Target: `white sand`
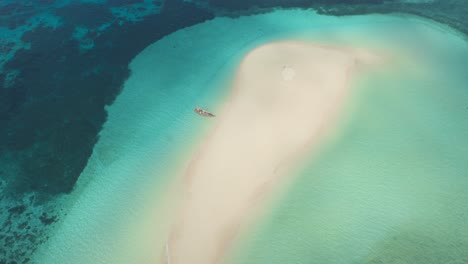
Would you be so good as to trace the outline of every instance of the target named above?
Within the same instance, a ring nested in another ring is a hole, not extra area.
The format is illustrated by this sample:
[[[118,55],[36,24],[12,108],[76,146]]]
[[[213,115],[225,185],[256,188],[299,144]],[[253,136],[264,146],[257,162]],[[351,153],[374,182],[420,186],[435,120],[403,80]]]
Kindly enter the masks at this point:
[[[233,239],[253,212],[253,208],[264,201],[263,197],[279,178],[295,164],[299,156],[312,150],[322,135],[328,130],[342,103],[348,87],[350,77],[359,62],[370,63],[376,61],[373,56],[363,51],[325,47],[303,42],[277,42],[264,45],[255,49],[244,58],[236,74],[232,89],[232,94],[222,111],[218,114],[215,128],[192,159],[188,171],[183,175],[185,187],[180,209],[173,227],[168,244],[168,258],[171,264],[202,264],[219,263],[229,247]]]
[[[79,179],[76,187],[69,199],[70,205],[47,242],[40,246],[33,258],[33,263],[67,263],[71,264],[92,263],[153,263],[162,256],[168,235],[172,207],[166,210],[159,207],[168,182],[178,175],[171,168],[181,169],[190,159],[179,154],[188,155],[192,150],[192,144],[199,134],[214,121],[224,120],[229,110],[214,112],[222,116],[211,120],[201,119],[192,112],[196,104],[213,111],[231,87],[226,86],[224,80],[231,78],[235,68],[246,54],[256,47],[278,40],[306,40],[343,46],[368,48],[381,54],[380,46],[391,41],[396,36],[386,34],[385,25],[395,28],[408,28],[407,19],[390,16],[370,16],[334,17],[318,15],[312,11],[300,10],[278,10],[272,13],[236,18],[217,18],[173,33],[147,47],[129,65],[132,73],[121,92],[112,105],[106,108],[108,117],[86,167]],[[279,66],[277,76],[291,79],[292,83],[303,75],[291,61]],[[280,166],[278,172],[285,168]],[[242,119],[247,122],[252,119]],[[174,247],[174,254],[178,254]]]
[[[297,92],[298,104],[292,104],[283,115],[274,117],[282,122],[293,112],[307,124],[297,124],[299,119],[287,119],[291,126],[304,126],[303,130],[292,130],[270,121],[266,111],[256,111],[253,116],[232,108],[246,92],[237,88],[231,102],[223,111],[215,111],[219,118],[207,120],[193,114],[193,107],[199,105],[213,111],[227,88],[223,82],[248,51],[272,41],[285,40],[305,40],[342,46],[364,48],[393,58],[412,74],[432,73],[425,64],[436,53],[441,74],[463,74],[467,41],[451,37],[444,30],[434,35],[439,26],[425,20],[400,16],[374,15],[342,17],[322,16],[308,10],[277,10],[271,13],[235,18],[217,18],[176,32],[152,44],[135,57],[130,66],[132,72],[122,92],[108,109],[108,119],[101,132],[99,139],[70,199],[71,204],[46,243],[41,246],[31,262],[52,264],[113,263],[154,263],[161,257],[168,237],[170,214],[158,207],[167,181],[178,175],[167,169],[171,161],[181,168],[178,147],[190,153],[195,134],[200,133],[199,124],[210,126],[213,122],[241,122],[246,131],[231,136],[237,138],[259,135],[250,130],[272,128],[259,141],[237,142],[249,149],[222,153],[223,158],[232,162],[210,164],[210,170],[222,170],[221,179],[210,181],[216,188],[206,189],[206,196],[198,192],[209,177],[198,173],[219,148],[212,145],[224,135],[214,131],[200,150],[200,162],[192,162],[193,179],[200,180],[192,185],[194,200],[187,200],[188,192],[180,209],[180,220],[186,215],[189,222],[180,223],[180,238],[172,242],[173,264],[183,254],[195,254],[194,250],[203,250],[198,259],[209,258],[218,250],[202,247],[220,240],[217,246],[227,246],[235,232],[227,233],[223,241],[219,232],[228,224],[206,226],[187,209],[200,207],[200,217],[209,218],[212,224],[233,216],[232,226],[245,226],[244,217],[252,207],[243,210],[239,204],[248,200],[246,187],[234,185],[244,183],[248,186],[262,180],[278,183],[271,172],[246,181],[245,177],[254,175],[236,174],[234,179],[228,165],[241,172],[253,163],[247,163],[262,145],[281,132],[298,141],[307,141],[298,135],[302,131],[311,141],[301,150],[295,149],[299,144],[270,144],[271,152],[263,150],[273,165],[281,157],[272,155],[274,149],[286,147],[291,151],[290,160],[299,160],[294,156],[313,149],[314,135],[321,136],[311,123],[319,122],[317,112],[332,116],[334,106],[340,106],[339,95],[346,95],[346,81],[342,80],[342,91],[336,91],[337,101],[330,100],[330,110],[319,108],[333,95],[308,92],[291,86],[304,77],[303,69],[293,60],[277,64],[276,72],[264,81],[280,80],[288,90],[287,100]],[[234,263],[305,263],[313,256],[319,263],[363,263],[367,254],[380,254],[379,245],[388,238],[397,244],[394,256],[400,257],[402,241],[393,239],[393,234],[406,235],[416,227],[420,231],[410,234],[409,241],[422,234],[430,243],[443,241],[450,250],[456,250],[465,218],[453,213],[453,229],[444,230],[432,219],[446,215],[447,211],[433,210],[431,197],[436,193],[444,197],[439,206],[463,204],[463,184],[455,185],[462,191],[441,193],[438,188],[449,173],[428,182],[425,170],[418,170],[421,185],[413,178],[382,177],[374,182],[361,179],[361,171],[350,178],[348,169],[368,165],[364,157],[336,158],[328,161],[333,170],[314,178],[322,182],[306,181],[307,186],[286,195],[307,200],[311,202],[290,213],[275,234],[256,241],[264,248],[252,247],[254,258]],[[429,106],[434,99],[448,104],[443,108],[434,108],[426,124],[431,134],[444,135],[439,141],[423,140],[419,135],[416,141],[427,147],[426,153],[432,153],[434,144],[452,146],[445,140],[462,138],[467,129],[459,129],[460,135],[447,137],[448,126],[436,126],[450,115],[446,109],[457,109],[458,121],[466,117],[464,89],[448,89],[448,82],[440,85],[427,84],[422,87]],[[322,61],[316,61],[326,55],[316,54],[309,73],[319,69],[325,73],[339,72],[333,76],[308,74],[307,78],[322,78],[327,89],[333,88],[352,66],[353,51],[341,51],[343,64],[339,62],[338,50]],[[370,116],[399,117],[398,113],[405,115],[421,105],[412,103],[423,101],[418,93],[399,101],[409,91],[415,91],[412,83],[402,86],[397,78],[393,86],[386,86],[395,105],[388,105]],[[360,136],[366,142],[375,142],[380,145],[346,152],[360,155],[360,151],[371,151],[383,157],[382,166],[364,170],[370,175],[390,166],[384,154],[380,153],[382,141],[367,141],[380,130],[373,130]],[[410,167],[412,172],[421,155],[417,151],[406,163],[401,161],[397,145],[389,144],[396,155],[389,160],[400,164],[400,175],[406,175]],[[262,98],[252,97],[250,101],[275,102],[275,109],[280,88],[273,85],[268,94],[254,86],[250,93],[261,94]],[[356,125],[363,132],[380,124],[366,117]],[[203,201],[211,197],[217,201],[240,206],[225,213],[220,205]],[[287,171],[287,164],[294,165],[286,159],[277,169],[277,178]],[[451,235],[452,239],[428,234],[426,230],[438,230]],[[201,239],[194,228],[197,223],[206,228]],[[243,162],[234,163],[235,153],[249,156]],[[437,154],[431,164],[444,168],[453,168],[444,163],[439,163]],[[461,152],[446,158],[463,157],[463,144],[454,144]],[[435,185],[432,193],[420,187],[427,183]],[[411,139],[399,125],[396,134]],[[447,72],[446,65],[459,66],[460,73],[453,69]],[[209,209],[219,209],[213,215],[226,217],[209,217]],[[262,173],[268,170],[266,162],[259,165]],[[430,98],[436,94],[431,89],[442,91],[438,97]],[[407,120],[421,120],[413,114]],[[402,195],[389,195],[401,189]],[[226,130],[223,123],[219,123],[219,130]],[[418,243],[425,252],[430,248]],[[452,212],[464,212],[461,206]],[[369,87],[377,91],[384,87]],[[253,122],[261,117],[263,123]],[[298,103],[308,100],[307,106]],[[375,105],[387,100],[376,100]],[[456,122],[460,127],[467,122]],[[283,77],[291,81],[282,82]]]

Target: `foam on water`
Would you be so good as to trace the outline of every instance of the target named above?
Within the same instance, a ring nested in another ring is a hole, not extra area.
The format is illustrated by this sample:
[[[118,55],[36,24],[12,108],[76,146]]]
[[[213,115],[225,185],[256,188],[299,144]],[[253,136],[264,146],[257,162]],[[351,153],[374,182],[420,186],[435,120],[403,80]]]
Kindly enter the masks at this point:
[[[153,44],[140,53],[131,63],[132,74],[114,104],[108,107],[109,116],[98,142],[73,194],[70,211],[35,257],[36,263],[152,263],[164,248],[165,236],[164,229],[169,219],[159,204],[164,190],[184,164],[197,139],[211,124],[192,113],[195,106],[216,110],[228,91],[230,74],[243,56],[254,47],[277,39],[298,39],[366,48],[392,56],[393,66],[357,80],[354,97],[338,131],[323,151],[300,176],[267,220],[255,230],[233,259],[240,263],[345,263],[380,260],[382,256],[397,257],[394,250],[406,245],[427,248],[437,246],[455,251],[468,242],[455,235],[467,231],[467,196],[461,191],[468,186],[466,158],[468,122],[468,89],[464,89],[468,81],[462,70],[468,62],[468,45],[460,37],[429,25],[421,20],[392,16],[325,17],[308,11],[292,10],[233,19],[219,18],[177,32]]]

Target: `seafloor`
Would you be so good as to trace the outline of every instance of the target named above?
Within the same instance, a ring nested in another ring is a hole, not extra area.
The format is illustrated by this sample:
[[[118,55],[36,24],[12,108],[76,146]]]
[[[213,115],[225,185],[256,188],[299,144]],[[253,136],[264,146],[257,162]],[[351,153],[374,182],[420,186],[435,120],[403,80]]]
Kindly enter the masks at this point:
[[[190,1],[176,0],[137,1],[127,0],[78,1],[58,0],[17,1],[5,0],[0,2],[0,220],[0,263],[28,263],[31,255],[40,243],[46,241],[48,232],[66,211],[67,196],[71,191],[91,154],[106,117],[105,106],[112,103],[129,74],[128,63],[143,49],[150,44],[177,30],[220,16],[236,16],[266,12],[274,8],[313,8],[320,13],[339,16],[372,13],[409,13],[429,18],[448,25],[468,35],[468,2],[461,0],[394,1],[372,0],[327,1],[323,0],[197,0]]]

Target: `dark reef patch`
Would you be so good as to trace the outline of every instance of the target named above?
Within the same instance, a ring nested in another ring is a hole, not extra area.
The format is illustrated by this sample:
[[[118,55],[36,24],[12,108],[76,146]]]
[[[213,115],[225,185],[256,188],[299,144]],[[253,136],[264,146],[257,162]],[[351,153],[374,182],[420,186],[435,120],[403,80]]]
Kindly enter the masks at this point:
[[[31,43],[31,48],[19,50],[13,59],[4,66],[8,70],[21,70],[12,88],[2,90],[0,118],[1,126],[7,128],[0,139],[0,145],[9,151],[18,152],[21,174],[13,185],[15,194],[31,191],[36,191],[47,194],[67,193],[71,191],[77,178],[86,164],[106,116],[104,106],[112,102],[129,73],[127,67],[131,59],[149,44],[180,28],[213,18],[208,12],[194,8],[193,5],[170,0],[161,14],[150,16],[138,23],[113,24],[99,36],[95,38],[94,48],[82,54],[79,50],[77,42],[71,38],[74,29],[69,23],[78,23],[74,19],[83,20],[79,13],[86,7],[92,7],[93,13],[102,14],[97,5],[73,5],[60,9],[60,13],[65,11],[75,13],[75,17],[66,25],[55,29],[48,27],[39,27],[25,34],[22,40],[27,43]],[[98,21],[86,25],[108,21],[100,17]],[[90,14],[88,9],[84,15]]]
[[[49,225],[57,221],[57,216],[48,216],[47,213],[43,213],[39,218],[42,223],[46,225]]]
[[[412,14],[434,20],[441,23],[446,24],[458,30],[468,36],[468,19],[466,19],[468,12],[468,2],[465,0],[440,0],[415,2],[396,0],[208,0],[208,5],[211,10],[214,10],[217,16],[225,16],[236,17],[242,15],[246,15],[267,12],[274,8],[302,8],[306,9],[311,8],[315,9],[320,14],[337,16],[352,15],[358,15],[376,13],[384,14],[391,13],[401,13]]]
[[[9,53],[14,46],[15,44],[13,42],[3,41],[4,42],[0,42],[0,53]]]
[[[30,49],[19,49],[13,58],[4,65],[4,71],[0,76],[1,84],[5,83],[8,73],[15,73],[15,78],[8,88],[0,88],[0,127],[5,128],[0,130],[0,161],[10,165],[10,169],[3,171],[0,177],[2,191],[1,200],[14,204],[5,208],[3,212],[7,217],[4,222],[0,222],[0,257],[0,263],[16,261],[27,263],[32,253],[46,238],[47,231],[58,219],[58,209],[48,203],[61,195],[71,192],[90,155],[106,117],[105,106],[112,103],[130,73],[128,67],[129,62],[148,45],[177,30],[213,18],[212,13],[180,0],[173,0],[166,3],[161,13],[147,16],[141,21],[136,22],[117,20],[112,17],[108,6],[93,4],[73,4],[60,8],[56,13],[64,19],[64,25],[57,28],[53,28],[41,25],[23,35],[22,41],[30,44]],[[80,40],[72,36],[77,25],[90,28],[85,37],[93,39],[94,45],[90,50],[80,50]],[[34,192],[34,199],[24,202],[24,196]],[[98,32],[97,27],[109,22],[109,27]],[[118,1],[120,5],[126,1]]]
[[[313,7],[317,5],[326,5],[349,4],[380,4],[384,2],[383,0],[209,0],[210,5],[216,8],[223,8],[232,11],[237,11],[242,10],[249,9],[253,7],[262,8],[270,8],[274,7],[293,8],[291,7],[308,8]]]
[[[72,2],[71,4],[55,10],[55,14],[61,17],[68,24],[76,26],[93,27],[97,27],[105,23],[109,22],[113,19],[113,15],[107,7],[101,4],[87,3]]]
[[[36,0],[35,2],[39,5],[45,6],[49,6],[53,4],[53,2],[54,4],[56,0]]]
[[[19,14],[9,17],[1,17],[0,15],[0,26],[5,27],[9,29],[15,29],[20,26],[25,24],[31,17],[29,14]]]
[[[4,215],[0,220],[0,263],[29,263],[31,254],[40,243],[44,242],[47,237],[45,232],[57,221],[58,216],[43,212],[51,209],[43,206],[35,201],[34,196],[31,196],[23,202],[14,204],[8,208],[5,208],[5,204],[0,204],[0,210],[8,211],[9,215]]]
[[[39,27],[25,34],[22,40],[27,43],[31,43],[31,48],[19,50],[13,59],[4,66],[8,70],[21,70],[12,88],[2,90],[0,114],[0,126],[7,128],[0,139],[0,148],[17,153],[20,173],[9,186],[13,188],[10,193],[22,193],[34,191],[49,195],[70,192],[87,161],[97,140],[97,135],[107,117],[103,107],[111,103],[119,92],[124,81],[129,76],[128,64],[140,51],[153,42],[178,29],[212,18],[213,15],[190,4],[177,1],[169,1],[161,14],[152,15],[137,23],[129,22],[120,25],[114,22],[108,29],[94,39],[94,48],[81,54],[77,41],[71,38],[74,28],[69,23],[78,23],[74,19],[83,20],[79,13],[85,7],[91,7],[98,11],[97,5],[73,5],[59,10],[75,13],[75,17],[65,25],[56,29],[48,27]],[[88,25],[102,23],[108,20],[101,17]],[[99,15],[103,12],[92,11]],[[88,9],[84,15],[90,14]]]
[[[95,40],[96,47],[92,50],[107,58],[109,63],[127,66],[130,61],[143,49],[150,44],[163,37],[179,29],[202,22],[206,20],[214,18],[214,15],[204,10],[196,8],[193,4],[185,3],[178,1],[168,1],[165,5],[162,14],[151,15],[147,16],[143,21],[134,23],[125,23],[120,26],[113,26]]]
[[[22,5],[18,3],[11,3],[0,7],[0,16],[5,16],[16,13],[18,9],[22,7]]]
[[[21,3],[25,1],[17,1],[17,3],[12,3],[1,6],[0,7],[0,16],[9,16],[24,13],[30,13],[34,11],[35,11],[35,9],[33,5],[27,2],[23,3]]]
[[[26,210],[26,206],[24,205],[18,205],[13,207],[12,207],[8,209],[8,212],[12,214],[21,214]]]
[[[142,3],[144,1],[132,0],[108,0],[107,3],[108,5],[113,6],[122,6],[136,4],[138,3]]]
[[[30,4],[26,4],[19,2],[21,3],[13,3],[1,6],[0,7],[0,26],[5,27],[9,29],[14,29],[19,26],[24,25],[26,21],[34,15],[36,10],[34,6]]]

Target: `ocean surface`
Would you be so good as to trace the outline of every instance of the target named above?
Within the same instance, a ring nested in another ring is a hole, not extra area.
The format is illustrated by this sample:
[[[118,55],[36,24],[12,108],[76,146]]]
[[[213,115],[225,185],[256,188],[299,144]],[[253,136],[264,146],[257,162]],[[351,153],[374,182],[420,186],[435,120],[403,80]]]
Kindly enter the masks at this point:
[[[232,263],[468,263],[468,227],[467,223],[468,197],[468,145],[465,139],[468,135],[467,101],[468,97],[466,66],[468,62],[468,46],[463,37],[442,26],[412,17],[395,17],[366,16],[351,18],[340,18],[340,26],[333,28],[325,27],[327,42],[356,45],[382,51],[396,56],[388,66],[360,76],[354,82],[352,100],[345,108],[339,127],[329,139],[320,152],[313,155],[308,163],[298,174],[297,179],[282,196],[276,199],[272,212],[247,236],[248,243],[242,245]]]
[[[468,263],[468,77],[468,44],[466,26],[460,17],[467,8],[463,1],[345,1],[325,4],[321,1],[117,1],[5,1],[0,2],[0,263],[155,263],[164,247],[171,208],[164,208],[162,199],[174,178],[184,167],[200,139],[210,131],[212,123],[193,114],[193,107],[200,106],[217,111],[225,101],[235,69],[244,55],[259,45],[277,40],[311,41],[327,45],[363,48],[384,56],[384,63],[353,78],[351,93],[336,126],[317,151],[307,157],[304,165],[291,175],[287,186],[274,197],[263,217],[236,241],[233,251],[225,258],[227,263]]]

